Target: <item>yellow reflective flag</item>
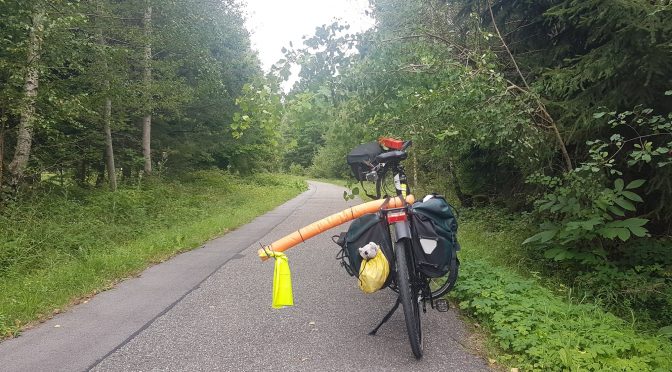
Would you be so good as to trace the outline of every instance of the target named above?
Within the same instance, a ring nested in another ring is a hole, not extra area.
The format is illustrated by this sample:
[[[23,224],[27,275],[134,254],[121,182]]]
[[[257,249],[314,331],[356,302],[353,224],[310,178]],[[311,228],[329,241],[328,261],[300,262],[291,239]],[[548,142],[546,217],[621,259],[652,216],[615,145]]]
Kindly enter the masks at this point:
[[[268,254],[275,259],[274,267],[273,290],[273,294],[272,307],[277,309],[294,305],[293,298],[291,278],[291,274],[287,256],[284,253],[267,250]]]

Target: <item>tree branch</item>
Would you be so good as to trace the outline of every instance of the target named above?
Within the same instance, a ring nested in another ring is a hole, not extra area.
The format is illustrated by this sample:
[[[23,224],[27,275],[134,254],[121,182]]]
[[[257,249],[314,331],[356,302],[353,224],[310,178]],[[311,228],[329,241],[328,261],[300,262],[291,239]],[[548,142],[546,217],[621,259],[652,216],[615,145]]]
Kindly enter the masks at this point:
[[[563,156],[567,170],[570,171],[573,169],[572,162],[563,139],[555,122],[543,103],[538,97],[534,96],[537,105],[537,109],[543,114],[542,118],[546,120],[551,128],[556,138],[559,147]],[[497,25],[492,8],[491,0],[487,0],[488,9],[492,22],[494,28],[502,44],[509,56],[518,74],[525,86],[527,93],[531,94],[531,90],[528,84],[507,44],[501,34]],[[520,87],[517,88],[523,91]]]

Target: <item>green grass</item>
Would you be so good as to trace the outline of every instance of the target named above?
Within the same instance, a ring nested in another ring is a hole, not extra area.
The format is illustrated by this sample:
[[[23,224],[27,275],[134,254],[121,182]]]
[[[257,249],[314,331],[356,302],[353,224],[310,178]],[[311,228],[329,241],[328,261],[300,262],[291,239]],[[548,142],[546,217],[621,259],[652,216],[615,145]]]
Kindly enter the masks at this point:
[[[306,183],[299,177],[265,174],[242,178],[225,173],[208,171],[194,173],[180,181],[166,182],[151,181],[140,187],[125,187],[114,193],[101,190],[59,189],[44,193],[38,192],[27,198],[7,206],[0,215],[0,335],[13,336],[27,324],[45,318],[89,295],[111,287],[117,281],[135,275],[150,265],[164,260],[176,254],[199,246],[204,242],[248,222],[306,189]]]
[[[617,317],[588,300],[574,298],[570,289],[551,277],[540,276],[538,269],[542,265],[533,252],[520,244],[530,234],[526,221],[507,216],[494,209],[466,210],[460,221],[459,239],[462,246],[460,278],[452,295],[459,303],[460,309],[487,329],[493,356],[499,363],[524,370],[672,370],[672,344],[667,338],[638,330],[635,325]]]

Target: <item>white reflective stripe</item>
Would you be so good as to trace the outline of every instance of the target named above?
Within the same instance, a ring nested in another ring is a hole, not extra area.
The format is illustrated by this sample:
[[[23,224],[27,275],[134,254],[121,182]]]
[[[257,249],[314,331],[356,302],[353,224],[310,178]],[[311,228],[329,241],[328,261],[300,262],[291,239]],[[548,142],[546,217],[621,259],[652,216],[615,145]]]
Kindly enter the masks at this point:
[[[401,183],[399,174],[396,174],[394,177],[394,183],[396,190],[401,190]]]
[[[420,242],[421,246],[425,254],[430,254],[436,249],[437,245],[437,240],[420,238]]]

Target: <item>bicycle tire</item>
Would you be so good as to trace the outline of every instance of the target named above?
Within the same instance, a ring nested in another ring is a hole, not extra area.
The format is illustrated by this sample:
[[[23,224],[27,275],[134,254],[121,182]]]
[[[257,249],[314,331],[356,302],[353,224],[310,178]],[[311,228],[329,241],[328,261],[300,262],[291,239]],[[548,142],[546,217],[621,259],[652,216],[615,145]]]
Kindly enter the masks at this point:
[[[406,326],[412,351],[416,359],[422,358],[423,352],[423,345],[419,303],[420,297],[417,289],[414,288],[409,271],[409,267],[411,263],[408,258],[409,253],[406,239],[402,239],[395,245],[395,252],[397,276],[397,284],[400,299],[403,309]]]
[[[454,269],[455,270],[450,270],[447,274],[439,278],[434,278],[430,279],[430,286],[437,281],[441,282],[440,286],[436,289],[431,291],[431,298],[441,298],[451,290],[452,290],[456,283],[457,278],[459,269],[459,264],[456,263]]]

